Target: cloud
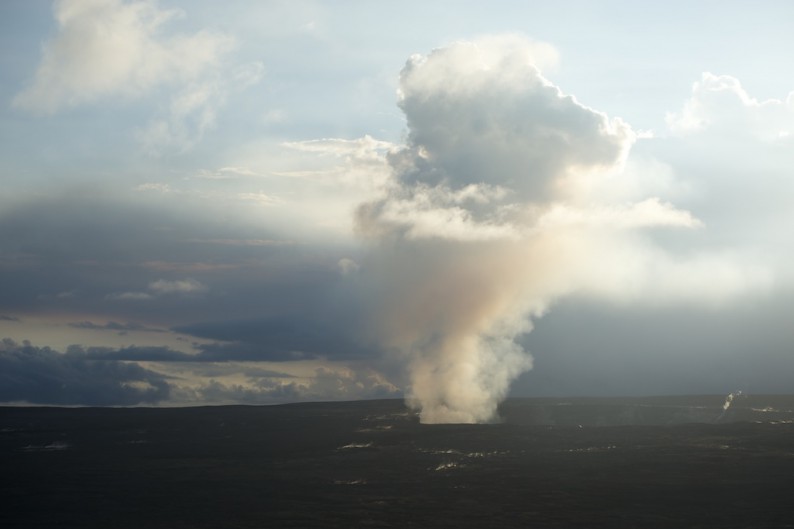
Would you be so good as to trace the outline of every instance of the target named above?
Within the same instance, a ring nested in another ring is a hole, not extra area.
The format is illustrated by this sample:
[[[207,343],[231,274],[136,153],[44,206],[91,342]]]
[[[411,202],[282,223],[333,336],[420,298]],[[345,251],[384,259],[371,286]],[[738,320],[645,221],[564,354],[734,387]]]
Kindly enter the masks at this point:
[[[738,79],[727,75],[716,75],[704,71],[700,81],[694,83],[691,96],[680,111],[667,114],[667,122],[672,132],[679,134],[690,134],[710,130],[719,134],[753,136],[764,141],[792,140],[791,136],[794,131],[794,91],[784,99],[771,99],[764,101],[759,101],[746,92]]]
[[[393,176],[380,198],[359,205],[356,224],[369,248],[357,277],[371,304],[366,328],[373,343],[402,360],[408,373],[407,397],[424,422],[475,422],[492,420],[513,379],[532,366],[531,358],[515,340],[532,329],[534,320],[566,296],[586,295],[624,302],[660,303],[682,301],[711,305],[770,284],[768,271],[732,259],[729,252],[675,252],[658,245],[649,230],[703,228],[700,219],[657,196],[642,195],[614,202],[622,193],[609,190],[625,182],[626,159],[637,138],[630,125],[581,104],[544,77],[539,68],[549,48],[517,37],[491,37],[471,42],[459,42],[410,59],[400,74],[399,105],[407,117],[407,145],[388,154]]]
[[[284,402],[347,400],[393,398],[401,395],[399,389],[378,373],[369,369],[329,368],[318,368],[312,378],[301,380],[280,380],[281,377],[252,377],[243,382],[226,382],[214,379],[196,386],[181,389],[179,397],[190,402],[265,404]]]
[[[106,299],[129,301],[146,301],[155,299],[162,296],[174,295],[187,296],[196,296],[204,294],[209,290],[207,286],[196,280],[191,278],[187,278],[182,280],[171,280],[159,279],[148,284],[148,292],[136,291],[109,294]]]
[[[253,367],[258,362],[276,362],[324,359],[327,355],[333,361],[356,359],[354,353],[346,350],[345,355],[338,351],[334,351],[332,346],[321,349],[306,346],[306,339],[295,338],[295,333],[286,333],[287,340],[275,332],[270,333],[262,332],[263,339],[260,343],[254,340],[219,343],[192,343],[195,352],[189,353],[175,350],[166,346],[138,346],[134,345],[116,348],[97,346],[70,345],[65,354],[89,360],[127,361],[137,362],[232,364],[246,363],[245,373],[255,373],[258,368]],[[359,351],[358,358],[367,358]],[[281,373],[277,376],[288,377],[287,373]],[[245,335],[241,334],[240,339],[246,339]],[[272,340],[264,339],[272,336]],[[303,350],[298,346],[303,345]]]
[[[273,172],[278,176],[284,176],[364,188],[381,186],[385,184],[385,177],[388,173],[384,171],[385,157],[396,147],[393,143],[375,139],[368,135],[357,139],[327,138],[303,141],[283,142],[282,146],[295,151],[313,154],[320,158],[335,160],[341,162],[331,168],[325,167],[317,170],[281,171]]]
[[[152,327],[148,327],[139,323],[132,322],[120,323],[113,321],[106,322],[105,324],[97,324],[90,321],[83,321],[81,322],[74,322],[67,324],[73,328],[95,330],[110,330],[125,333],[128,331],[147,332],[167,332],[163,329]]]
[[[192,355],[159,346],[142,347],[130,346],[121,348],[70,346],[64,354],[45,347],[35,347],[26,341],[21,344],[5,338],[0,343],[0,402],[54,405],[127,406],[142,404],[177,404],[192,403],[219,404],[238,403],[247,404],[288,402],[314,400],[346,400],[372,398],[388,398],[400,395],[400,390],[379,373],[368,367],[325,366],[314,369],[312,375],[299,377],[291,373],[263,368],[253,363],[211,359],[202,354]],[[146,362],[146,367],[140,366],[138,362]]]
[[[167,193],[172,191],[170,185],[163,183],[145,183],[137,186],[135,188],[136,191],[154,191],[163,193]]]
[[[133,363],[109,362],[89,360],[78,355],[61,354],[48,348],[36,347],[27,342],[20,344],[5,338],[0,344],[0,402],[24,402],[34,404],[80,405],[122,405],[153,404],[169,399],[170,386],[163,376]]]
[[[13,99],[16,106],[36,112],[53,113],[65,107],[71,107],[111,96],[138,97],[160,85],[194,83],[210,70],[217,68],[223,56],[232,47],[232,40],[226,36],[203,31],[190,35],[165,36],[163,29],[169,22],[184,15],[180,10],[159,8],[155,2],[123,2],[119,0],[60,0],[54,4],[54,14],[58,28],[57,34],[43,46],[42,57],[32,84]]]
[[[573,208],[564,204],[553,204],[537,221],[537,226],[543,229],[559,227],[584,226],[604,226],[622,229],[629,229],[656,226],[662,226],[692,228],[703,228],[703,223],[688,211],[679,210],[669,203],[661,202],[658,198],[654,197],[630,205],[602,206],[583,208]]]
[[[206,292],[208,288],[197,280],[190,278],[182,280],[169,281],[162,279],[155,281],[149,284],[148,289],[156,294],[197,294]]]
[[[108,295],[107,299],[111,300],[134,301],[141,301],[150,300],[154,298],[154,296],[148,293],[144,292],[123,292],[119,293],[113,293]]]
[[[166,346],[128,346],[116,348],[96,346],[71,345],[67,348],[66,355],[87,360],[98,360],[132,362],[185,363],[209,363],[213,365],[223,363],[257,362],[265,360],[273,360],[263,350],[250,346],[246,347],[239,344],[229,344],[225,347],[219,344],[192,344],[198,352],[192,354],[178,351]],[[262,371],[249,365],[245,368],[246,373],[253,373]],[[290,377],[285,373],[269,372],[268,376]],[[300,355],[291,355],[290,360],[298,360]]]
[[[629,310],[597,300],[570,299],[562,302],[546,315],[533,332],[519,339],[535,356],[536,369],[525,374],[510,389],[518,396],[585,396],[726,394],[739,388],[754,393],[790,394],[793,386],[790,374],[794,368],[794,355],[790,355],[790,338],[788,316],[794,307],[791,292],[781,296],[757,299],[750,303],[733,303],[719,310],[704,310],[695,306],[631,306]]]
[[[447,185],[456,189],[472,184],[497,184],[509,187],[522,200],[538,200],[557,194],[562,179],[577,171],[589,172],[601,168],[610,168],[621,161],[634,139],[634,134],[629,126],[617,118],[609,119],[603,114],[583,106],[572,96],[565,94],[541,75],[538,65],[549,46],[535,44],[519,37],[494,37],[471,42],[460,42],[423,56],[416,55],[409,60],[400,75],[399,105],[405,114],[409,129],[408,146],[399,154],[400,180],[407,184]]]
[[[145,125],[136,130],[135,136],[145,152],[156,157],[166,152],[184,152],[196,145],[215,124],[219,110],[224,106],[229,95],[246,89],[258,83],[264,75],[264,65],[259,62],[235,64],[228,57],[237,45],[235,39],[226,34],[205,30],[179,33],[171,29],[174,21],[185,16],[182,10],[160,8],[156,1],[92,0],[59,0],[53,5],[58,32],[43,45],[41,60],[31,84],[14,97],[13,106],[38,114],[50,115],[64,109],[121,98],[130,101],[152,96],[165,99]]]
[[[196,356],[185,353],[161,346],[129,346],[116,349],[107,347],[84,347],[80,345],[72,345],[67,348],[66,356],[77,359],[113,361],[146,362],[188,362],[197,361]]]
[[[32,311],[58,311],[78,315],[69,321],[79,321],[87,315],[106,315],[101,321],[143,321],[156,326],[168,326],[180,322],[243,317],[301,303],[339,279],[335,264],[342,256],[336,247],[320,251],[260,225],[253,225],[239,210],[226,211],[226,206],[202,201],[185,204],[144,200],[134,193],[121,197],[101,192],[88,194],[79,189],[62,188],[51,198],[19,199],[0,211],[0,247],[4,248],[0,264],[0,312],[13,316]],[[229,222],[215,223],[221,209]],[[219,315],[218,306],[226,306]],[[226,304],[221,298],[235,302]]]
[[[686,178],[691,184],[688,192],[678,200],[697,212],[713,235],[712,239],[737,254],[763,262],[772,270],[776,284],[791,286],[794,282],[789,263],[794,256],[788,243],[790,226],[794,219],[790,201],[794,188],[789,169],[794,163],[794,91],[783,98],[760,100],[746,91],[739,80],[727,75],[716,75],[706,72],[694,85],[690,96],[679,110],[668,114],[669,133],[665,137],[649,141],[646,151],[668,165],[672,173]]]
[[[222,167],[214,171],[202,170],[190,178],[195,178],[209,180],[228,180],[244,178],[259,177],[263,176],[263,175],[247,167],[239,166],[232,166],[228,167]]]
[[[191,241],[196,243],[207,244],[231,246],[265,247],[270,246],[288,246],[298,244],[294,241],[290,240],[262,239],[196,239]]]
[[[20,319],[16,317],[3,314],[0,314],[0,321],[13,322],[18,322],[22,321]]]
[[[224,104],[226,95],[224,85],[218,80],[190,84],[172,97],[167,112],[162,116],[154,118],[143,128],[136,131],[136,138],[146,153],[156,156],[169,151],[183,152],[188,151],[200,141],[207,130],[213,126],[216,120],[217,109]]]
[[[338,308],[335,313],[323,313],[323,309],[317,310],[307,307],[299,314],[285,314],[279,317],[197,323],[172,327],[173,331],[217,342],[195,344],[201,358],[208,361],[255,361],[259,360],[284,361],[319,359],[346,360],[360,358],[373,358],[378,356],[379,350],[368,346],[359,340],[360,333],[353,328],[354,308]],[[333,301],[318,296],[314,299],[315,309]]]
[[[356,272],[360,269],[360,265],[355,261],[349,258],[341,258],[337,264],[340,274],[345,275],[351,274]]]
[[[167,111],[158,117],[151,119],[147,126],[136,131],[136,137],[146,153],[156,156],[169,151],[185,152],[194,147],[203,137],[206,131],[214,127],[219,109],[225,105],[228,97],[258,83],[264,74],[264,66],[259,61],[231,68],[222,68],[213,62],[213,69],[208,68],[208,73],[183,85],[180,90],[172,95]],[[217,53],[220,57],[231,50],[233,41],[229,38],[219,39]]]

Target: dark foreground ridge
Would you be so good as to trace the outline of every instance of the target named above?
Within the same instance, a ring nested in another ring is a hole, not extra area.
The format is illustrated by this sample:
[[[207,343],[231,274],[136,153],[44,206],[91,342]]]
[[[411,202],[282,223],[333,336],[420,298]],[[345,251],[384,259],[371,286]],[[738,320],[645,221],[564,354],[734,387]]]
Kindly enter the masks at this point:
[[[794,528],[794,397],[756,397],[741,399],[723,413],[724,396],[646,399],[509,400],[502,408],[503,423],[487,425],[421,425],[399,400],[253,407],[237,406],[168,409],[46,408],[0,408],[0,527],[121,528],[414,527],[655,528]]]

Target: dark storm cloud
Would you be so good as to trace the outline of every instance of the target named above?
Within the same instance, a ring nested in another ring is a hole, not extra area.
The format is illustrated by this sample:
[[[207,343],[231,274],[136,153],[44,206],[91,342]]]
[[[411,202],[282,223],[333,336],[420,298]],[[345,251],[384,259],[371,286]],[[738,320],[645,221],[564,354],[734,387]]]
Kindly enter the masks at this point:
[[[34,404],[75,405],[124,405],[153,404],[169,398],[170,387],[164,377],[133,363],[113,362],[90,360],[80,355],[59,353],[47,347],[39,348],[27,342],[20,344],[5,338],[0,344],[0,402],[26,402]]]
[[[742,306],[706,311],[690,307],[628,307],[612,306],[579,300],[562,303],[549,313],[535,330],[522,339],[522,344],[535,356],[535,369],[520,378],[512,389],[515,396],[599,396],[689,394],[726,394],[738,390],[748,393],[771,393],[788,394],[794,392],[794,383],[790,375],[794,370],[794,359],[791,355],[791,336],[789,316],[794,310],[794,298],[790,295],[774,300],[764,298]]]
[[[59,265],[70,264],[76,260],[110,262],[129,259],[132,247],[144,254],[157,250],[160,255],[169,248],[163,243],[169,238],[169,232],[175,222],[174,212],[166,209],[158,210],[152,207],[125,203],[100,194],[89,201],[75,192],[56,199],[40,199],[6,209],[0,217],[0,236],[7,245],[4,261],[7,265],[14,261],[22,265],[28,263],[40,263],[45,260]]]
[[[357,341],[351,318],[341,310],[335,316],[325,315],[333,321],[320,321],[310,313],[267,319],[256,319],[199,323],[175,327],[174,331],[205,339],[218,340],[217,343],[195,345],[201,358],[208,361],[222,361],[226,360],[249,361],[263,360],[276,361],[321,358],[327,358],[336,360],[375,356],[376,351]]]
[[[161,198],[119,197],[98,192],[88,201],[86,192],[62,192],[57,199],[38,199],[2,209],[0,213],[0,293],[0,312],[10,315],[20,310],[96,314],[116,322],[146,321],[149,326],[165,325],[286,312],[297,313],[315,305],[339,279],[337,264],[344,250],[297,244],[233,244],[229,241],[274,241],[279,239],[262,222],[253,223],[231,213],[179,197]],[[111,330],[126,331],[141,329],[107,327]]]
[[[173,213],[123,204],[107,202],[100,196],[90,203],[78,198],[68,196],[61,200],[44,200],[5,210],[0,217],[0,239],[4,252],[0,265],[3,273],[0,278],[4,295],[1,304],[12,309],[17,307],[32,308],[64,306],[93,309],[108,293],[145,287],[149,281],[160,279],[138,265],[152,255],[171,260],[177,258],[179,230],[174,231]]]

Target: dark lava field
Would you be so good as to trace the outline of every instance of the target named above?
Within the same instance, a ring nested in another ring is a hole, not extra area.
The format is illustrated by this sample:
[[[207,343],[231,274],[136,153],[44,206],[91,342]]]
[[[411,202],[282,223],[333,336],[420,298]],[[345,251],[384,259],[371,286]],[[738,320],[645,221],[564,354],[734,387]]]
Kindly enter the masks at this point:
[[[74,408],[0,407],[0,528],[355,528],[359,527],[476,528],[794,528],[794,396],[754,396],[738,399],[723,411],[724,396],[618,399],[532,399],[507,401],[501,408],[502,422],[484,425],[424,425],[398,400],[258,406],[231,406],[188,408]]]

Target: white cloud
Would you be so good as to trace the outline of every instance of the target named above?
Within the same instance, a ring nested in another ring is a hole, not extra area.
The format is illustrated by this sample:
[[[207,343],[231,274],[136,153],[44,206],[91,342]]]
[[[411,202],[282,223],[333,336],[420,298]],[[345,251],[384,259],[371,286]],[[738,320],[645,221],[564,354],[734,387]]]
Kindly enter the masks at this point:
[[[58,32],[53,39],[44,44],[42,58],[32,84],[14,99],[15,105],[35,112],[52,113],[64,108],[90,102],[97,99],[112,96],[137,97],[162,84],[194,82],[208,71],[218,67],[223,56],[234,43],[229,37],[204,31],[189,35],[163,36],[163,27],[170,21],[184,14],[179,10],[158,8],[155,2],[123,2],[119,0],[62,0],[55,3],[54,13],[58,26]]]
[[[154,300],[162,296],[174,295],[187,296],[194,296],[204,294],[209,290],[207,286],[196,280],[191,278],[170,281],[169,280],[161,279],[151,282],[147,287],[147,291],[132,291],[117,293],[113,293],[106,296],[106,299],[112,300],[133,301],[145,301]],[[162,269],[176,269],[191,268],[205,271],[214,268],[203,266],[184,267],[164,266],[157,263],[146,263],[147,268]]]
[[[350,239],[353,234],[353,217],[351,213],[361,202],[380,194],[384,186],[391,185],[388,157],[395,144],[368,136],[354,139],[332,138],[305,141],[283,142],[274,145],[270,139],[258,140],[239,147],[229,155],[226,169],[203,173],[201,177],[229,178],[242,173],[227,170],[232,167],[244,169],[246,174],[262,176],[255,187],[235,194],[232,198],[245,201],[252,205],[278,206],[253,210],[250,214],[258,216],[262,222],[281,226],[285,236],[306,242],[311,241],[328,242],[328,237]]]
[[[201,170],[190,178],[197,178],[209,180],[229,180],[244,177],[258,177],[263,175],[247,167],[241,166],[230,166],[228,167],[224,167],[214,170]]]
[[[152,282],[148,285],[148,289],[156,294],[195,294],[207,292],[208,288],[197,280],[190,278],[182,280],[169,281],[162,279]]]
[[[264,66],[260,63],[252,63],[227,71],[219,67],[211,70],[194,81],[185,84],[171,98],[167,111],[160,116],[152,119],[146,127],[137,131],[136,137],[146,153],[156,155],[170,151],[184,152],[192,149],[215,124],[219,109],[223,107],[231,93],[241,91],[258,83],[264,74]]]
[[[235,89],[240,90],[256,85],[261,81],[265,74],[265,68],[263,63],[259,61],[241,65],[235,68],[232,73],[231,81]]]
[[[344,275],[348,275],[356,272],[360,269],[360,265],[355,261],[349,258],[343,258],[338,261],[337,266],[340,274]]]
[[[719,134],[751,135],[763,140],[771,141],[789,138],[794,130],[794,91],[784,99],[772,99],[760,101],[750,96],[742,86],[739,80],[726,74],[718,76],[708,72],[704,72],[700,81],[693,84],[691,99],[687,99],[681,111],[667,114],[667,122],[672,132],[680,134],[689,134],[710,129]]]
[[[657,198],[650,198],[643,201],[625,206],[602,206],[586,208],[573,208],[565,204],[555,204],[539,218],[535,226],[540,230],[561,227],[583,226],[592,227],[604,227],[618,229],[629,229],[656,226],[664,226],[690,228],[700,228],[704,224],[687,211],[682,211],[671,204],[662,202]]]
[[[405,113],[410,131],[409,148],[401,152],[401,179],[406,183],[421,182],[433,185],[446,183],[455,188],[478,183],[498,184],[512,189],[525,201],[544,200],[559,193],[565,178],[577,173],[611,168],[620,163],[634,139],[634,134],[628,125],[584,106],[552,84],[541,73],[535,58],[539,45],[514,37],[457,43],[424,56],[414,56],[409,60],[400,77],[400,106]],[[539,47],[544,52],[548,45]]]
[[[771,284],[794,286],[790,263],[794,253],[790,244],[790,227],[794,222],[794,210],[791,198],[794,194],[794,181],[791,169],[794,165],[794,92],[790,92],[786,97],[761,101],[746,91],[739,80],[731,76],[703,73],[701,79],[694,84],[691,96],[679,111],[667,114],[671,135],[651,144],[650,152],[669,166],[675,175],[693,183],[685,199],[688,206],[697,210],[713,237],[736,254],[745,255],[765,264],[772,272]]]
[[[154,297],[151,293],[130,291],[131,292],[116,293],[108,295],[106,299],[117,300],[124,300],[141,301],[154,299]]]
[[[15,97],[14,106],[39,114],[52,114],[62,109],[119,98],[130,100],[152,95],[164,99],[168,103],[157,105],[147,125],[137,128],[135,136],[145,152],[151,155],[186,151],[194,147],[215,124],[219,109],[224,106],[230,93],[243,90],[258,83],[264,75],[264,65],[260,62],[234,65],[227,58],[236,45],[234,38],[224,34],[203,30],[187,33],[170,32],[169,23],[185,15],[181,10],[160,8],[155,1],[91,0],[59,0],[53,8],[58,27],[56,35],[43,45],[42,57],[32,83]]]
[[[253,202],[258,204],[266,206],[270,206],[276,204],[278,204],[282,201],[277,197],[260,191],[258,192],[250,192],[240,193],[235,196],[241,200]]]
[[[417,186],[412,193],[380,203],[374,203],[362,206],[358,211],[360,231],[371,234],[384,234],[391,231],[404,233],[407,238],[412,239],[437,238],[464,241],[472,241],[496,239],[515,239],[518,235],[516,227],[507,222],[499,222],[499,208],[491,218],[481,220],[476,218],[473,212],[454,201],[461,192],[453,192],[445,188],[432,188],[425,186]]]
[[[166,193],[171,191],[170,185],[163,183],[151,182],[147,183],[141,184],[135,187],[135,191],[158,191],[156,192]]]
[[[278,246],[286,246],[295,245],[297,242],[290,240],[257,239],[193,239],[189,242],[194,242],[208,244],[213,244],[233,246],[250,246],[255,247]]]
[[[282,146],[291,150],[315,155],[314,163],[322,162],[322,165],[316,169],[306,169],[279,171],[272,173],[278,176],[292,177],[348,186],[368,191],[385,185],[388,174],[387,165],[387,157],[396,147],[393,143],[375,139],[368,135],[361,138],[353,139],[328,138],[293,142],[283,142]],[[339,161],[336,165],[330,168],[326,165],[328,160]],[[310,162],[304,155],[300,160],[303,165]]]
[[[146,128],[137,131],[136,137],[146,153],[154,155],[169,151],[183,152],[190,149],[201,140],[205,132],[215,124],[217,108],[224,103],[225,91],[219,80],[192,83],[173,96],[166,115],[151,120]]]

